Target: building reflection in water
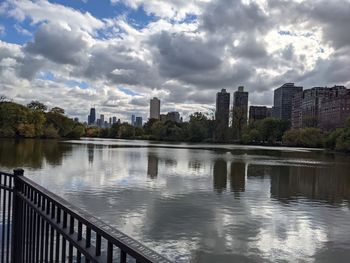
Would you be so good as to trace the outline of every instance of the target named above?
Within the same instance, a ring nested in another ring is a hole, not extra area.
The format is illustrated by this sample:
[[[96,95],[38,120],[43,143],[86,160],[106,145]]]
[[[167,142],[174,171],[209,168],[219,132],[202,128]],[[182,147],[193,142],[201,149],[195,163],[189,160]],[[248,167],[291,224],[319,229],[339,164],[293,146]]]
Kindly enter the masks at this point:
[[[231,191],[237,194],[237,193],[246,191],[245,190],[246,176],[246,168],[247,164],[246,163],[238,162],[231,162],[230,173],[230,185]]]
[[[157,156],[153,154],[149,153],[148,156],[148,162],[147,173],[148,177],[152,179],[156,179],[158,175],[158,164],[159,160]]]
[[[202,166],[201,162],[197,160],[193,160],[195,161],[189,161],[188,166],[189,169],[196,172],[199,172]]]
[[[88,160],[89,164],[92,164],[94,160],[94,150],[95,146],[92,144],[88,144],[87,146],[88,156]]]
[[[324,167],[310,166],[277,166],[255,165],[249,164],[247,174],[248,181],[258,177],[263,178],[270,178],[270,192],[272,197],[284,202],[289,202],[301,198],[306,198],[310,200],[321,201],[325,201],[331,204],[341,204],[344,200],[349,201],[350,199],[350,176],[348,176],[347,171],[348,167],[339,165],[337,166]]]
[[[222,193],[227,187],[227,165],[225,160],[221,159],[217,159],[216,161],[215,159],[213,170],[213,184],[214,190],[218,192],[218,193]]]
[[[350,178],[344,169],[348,168],[340,166],[336,167],[321,168],[317,167],[291,167],[283,166],[281,167],[273,167],[271,175],[271,192],[272,196],[281,200],[287,201],[301,196],[308,199],[326,201],[332,204],[341,203],[345,200],[350,200]]]

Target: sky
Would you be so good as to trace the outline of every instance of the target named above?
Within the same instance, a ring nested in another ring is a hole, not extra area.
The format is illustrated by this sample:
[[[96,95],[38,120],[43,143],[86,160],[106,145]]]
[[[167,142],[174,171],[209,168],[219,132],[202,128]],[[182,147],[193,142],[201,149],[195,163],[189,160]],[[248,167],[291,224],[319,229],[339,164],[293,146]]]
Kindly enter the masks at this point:
[[[37,0],[2,0],[0,4],[0,94],[24,104],[36,99],[51,107],[63,107],[68,115],[86,121],[90,106],[96,107],[97,113],[107,117],[116,116],[123,121],[129,121],[132,114],[149,118],[149,99],[155,96],[161,99],[161,112],[178,111],[186,118],[192,113],[197,111],[212,113],[215,106],[215,93],[224,88],[233,93],[241,84],[249,92],[249,105],[272,105],[274,89],[289,81],[304,87],[344,85],[350,88],[350,0],[171,0],[167,1],[153,0]]]

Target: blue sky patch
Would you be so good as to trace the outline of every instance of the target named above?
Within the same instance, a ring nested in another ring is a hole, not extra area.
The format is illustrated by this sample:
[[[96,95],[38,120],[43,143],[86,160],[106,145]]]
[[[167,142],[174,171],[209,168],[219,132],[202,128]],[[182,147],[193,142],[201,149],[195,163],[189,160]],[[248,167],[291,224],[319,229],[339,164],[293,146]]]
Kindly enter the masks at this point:
[[[135,96],[140,94],[136,93],[129,89],[125,88],[119,88],[119,90],[128,95]]]
[[[77,86],[82,89],[86,89],[89,88],[89,84],[88,83],[84,81],[70,80],[65,83],[70,87],[75,87]]]
[[[45,72],[40,72],[40,73],[38,77],[39,79],[53,81],[55,78],[53,73],[49,71],[43,71]]]

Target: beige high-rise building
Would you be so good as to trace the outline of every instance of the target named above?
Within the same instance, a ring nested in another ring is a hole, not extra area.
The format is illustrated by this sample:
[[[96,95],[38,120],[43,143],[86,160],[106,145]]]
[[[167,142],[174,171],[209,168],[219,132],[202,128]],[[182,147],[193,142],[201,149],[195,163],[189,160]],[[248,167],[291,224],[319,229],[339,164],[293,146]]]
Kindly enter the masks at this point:
[[[150,100],[150,119],[158,119],[159,121],[160,117],[160,100],[158,98],[154,97],[154,98]]]

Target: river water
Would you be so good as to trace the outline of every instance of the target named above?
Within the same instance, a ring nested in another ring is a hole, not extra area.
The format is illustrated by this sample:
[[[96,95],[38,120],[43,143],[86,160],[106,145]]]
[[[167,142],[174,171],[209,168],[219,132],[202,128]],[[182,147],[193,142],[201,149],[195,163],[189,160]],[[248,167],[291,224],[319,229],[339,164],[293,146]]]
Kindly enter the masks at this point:
[[[57,194],[176,262],[350,262],[350,156],[331,154],[318,150],[289,148],[246,147],[228,145],[152,143],[145,141],[86,139],[62,142],[46,140],[1,140],[0,141],[0,171],[10,171],[17,166],[25,169],[25,175]]]

